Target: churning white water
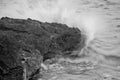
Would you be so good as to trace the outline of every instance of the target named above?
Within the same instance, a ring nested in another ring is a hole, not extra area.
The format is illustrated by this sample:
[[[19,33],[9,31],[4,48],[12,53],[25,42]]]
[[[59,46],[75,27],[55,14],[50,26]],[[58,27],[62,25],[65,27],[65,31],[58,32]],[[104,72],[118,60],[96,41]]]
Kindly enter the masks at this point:
[[[71,76],[71,80],[73,77],[77,80],[86,80],[92,78],[91,80],[96,79],[100,80],[104,80],[102,76],[106,76],[106,79],[116,80],[120,80],[120,79],[117,79],[119,77],[117,72],[119,71],[120,51],[120,1],[118,0],[18,0],[0,0],[0,17],[9,16],[7,17],[18,18],[30,18],[38,20],[45,22],[55,22],[62,23],[66,24],[71,27],[77,27],[81,29],[86,34],[88,38],[87,43],[87,45],[83,52],[88,53],[90,54],[87,54],[91,57],[85,58],[85,59],[97,62],[98,63],[93,71],[89,71],[87,74],[91,75],[93,77],[87,76],[87,78],[84,74],[84,76],[78,75],[72,75],[64,74],[64,76],[66,75],[67,77],[63,79],[67,80],[69,75]],[[117,78],[116,79],[112,79],[111,77]],[[98,76],[101,75],[102,77]]]

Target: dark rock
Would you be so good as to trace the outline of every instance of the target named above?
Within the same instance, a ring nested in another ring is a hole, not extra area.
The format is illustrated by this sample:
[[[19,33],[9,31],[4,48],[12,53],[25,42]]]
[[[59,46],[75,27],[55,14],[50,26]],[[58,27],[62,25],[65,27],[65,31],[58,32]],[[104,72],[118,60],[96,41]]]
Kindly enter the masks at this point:
[[[70,28],[69,30],[63,33],[57,37],[56,41],[59,46],[65,51],[72,51],[76,49],[77,47],[78,49],[78,44],[80,43],[81,39],[81,35],[76,28]]]
[[[0,21],[0,76],[1,74],[0,79],[5,80],[20,80],[24,79],[22,77],[24,72],[24,68],[26,68],[27,72],[27,77],[28,77],[33,74],[36,70],[40,69],[40,64],[47,59],[50,59],[56,57],[56,55],[65,55],[63,54],[67,51],[71,51],[71,52],[76,49],[79,48],[79,45],[81,41],[81,32],[79,29],[75,28],[70,28],[66,25],[65,24],[51,23],[43,23],[36,20],[28,19],[27,20],[21,19],[14,19],[6,17],[2,17]],[[22,78],[19,78],[20,77]]]

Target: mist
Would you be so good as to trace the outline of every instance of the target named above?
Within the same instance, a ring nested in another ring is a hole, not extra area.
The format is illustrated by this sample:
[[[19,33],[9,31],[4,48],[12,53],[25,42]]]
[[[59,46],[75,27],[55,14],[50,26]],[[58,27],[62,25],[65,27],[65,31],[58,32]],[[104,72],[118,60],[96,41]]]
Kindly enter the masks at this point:
[[[94,39],[95,35],[96,34],[101,32],[103,28],[107,26],[105,22],[104,15],[101,15],[104,13],[99,11],[98,12],[95,10],[91,10],[90,11],[89,6],[91,3],[87,3],[87,6],[83,6],[86,5],[85,1],[75,0],[33,0],[19,0],[21,1],[13,0],[1,0],[0,3],[1,4],[0,9],[0,17],[6,17],[4,16],[15,18],[21,18],[25,19],[29,18],[38,20],[44,22],[56,22],[66,24],[71,27],[77,27],[83,30],[86,35],[87,35],[89,40],[87,41]]]

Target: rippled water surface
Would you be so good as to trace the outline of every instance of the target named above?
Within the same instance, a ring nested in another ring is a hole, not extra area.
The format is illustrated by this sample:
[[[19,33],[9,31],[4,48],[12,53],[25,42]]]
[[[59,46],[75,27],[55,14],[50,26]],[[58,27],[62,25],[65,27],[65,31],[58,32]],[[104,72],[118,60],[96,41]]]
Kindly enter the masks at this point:
[[[43,21],[52,22],[57,22],[66,24],[72,27],[77,27],[81,29],[86,35],[88,37],[87,44],[83,50],[83,51],[78,54],[86,54],[86,57],[82,58],[72,61],[69,60],[65,61],[62,60],[58,63],[51,65],[48,66],[48,70],[44,72],[43,70],[44,77],[43,80],[94,80],[120,80],[120,52],[120,0],[19,0],[0,0],[0,17],[6,16],[14,18],[30,18],[39,20],[45,22]],[[41,80],[43,79],[38,79]]]

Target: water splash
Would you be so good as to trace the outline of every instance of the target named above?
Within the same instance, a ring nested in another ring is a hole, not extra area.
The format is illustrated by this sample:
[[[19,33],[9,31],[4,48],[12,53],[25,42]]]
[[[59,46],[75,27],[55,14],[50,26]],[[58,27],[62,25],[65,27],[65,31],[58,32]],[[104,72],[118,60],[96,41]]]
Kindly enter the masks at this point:
[[[91,39],[93,39],[95,32],[97,29],[100,30],[101,26],[100,27],[97,25],[100,25],[99,15],[97,15],[95,11],[85,11],[77,12],[78,8],[81,7],[82,9],[82,5],[85,5],[83,4],[79,4],[82,3],[81,1],[77,0],[75,1],[71,0],[67,1],[69,0],[33,0],[35,1],[29,0],[24,0],[18,1],[16,2],[15,0],[11,1],[5,0],[0,4],[5,4],[7,5],[2,8],[1,9],[0,17],[5,16],[16,18],[30,18],[35,19],[46,22],[46,21],[49,22],[57,22],[66,24],[72,27],[77,27],[84,29],[85,32],[86,30],[87,35],[91,41]]]
[[[120,56],[120,31],[118,23],[119,24],[120,24],[119,17],[120,12],[119,8],[120,8],[119,4],[120,4],[119,0],[92,0],[94,1],[86,0],[42,0],[22,0],[18,1],[12,0],[13,1],[5,0],[1,0],[0,3],[1,4],[0,7],[0,17],[6,16],[14,18],[30,18],[39,20],[45,22],[55,22],[62,23],[66,24],[71,27],[77,27],[81,29],[86,35],[88,37],[87,44],[88,44],[83,51],[85,53],[89,53],[89,59],[88,57],[84,60],[93,60],[95,63],[95,61],[99,63],[97,69],[98,72],[94,73],[97,75],[96,73],[103,75],[103,73],[113,73],[114,69],[116,68],[116,63],[118,67],[118,63],[120,66],[118,59],[108,58],[109,60],[106,59],[102,56],[107,55],[111,55]],[[101,68],[101,64],[106,64],[108,66],[102,66]],[[113,67],[112,69],[108,67],[109,66],[108,65]],[[93,72],[93,74],[95,70],[94,68]],[[109,71],[109,70],[113,70],[113,71]],[[117,74],[119,73],[114,72]],[[115,63],[114,65],[112,64]]]

